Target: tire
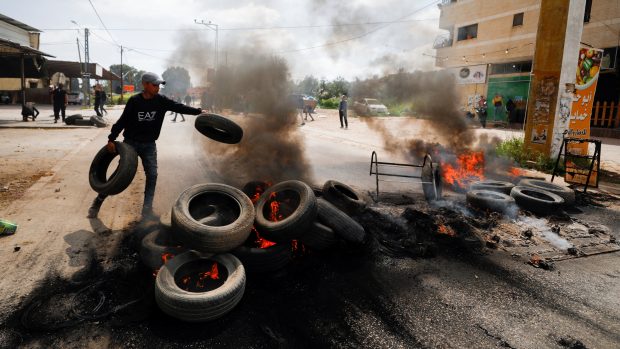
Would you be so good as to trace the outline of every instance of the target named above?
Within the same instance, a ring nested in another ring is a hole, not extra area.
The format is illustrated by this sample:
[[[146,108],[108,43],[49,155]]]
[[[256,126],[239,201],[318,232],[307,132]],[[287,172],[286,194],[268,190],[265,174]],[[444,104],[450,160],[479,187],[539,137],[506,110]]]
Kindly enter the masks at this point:
[[[243,131],[241,127],[232,121],[222,116],[215,114],[199,114],[195,121],[195,128],[202,134],[218,142],[229,144],[236,144],[240,142],[243,136]]]
[[[351,218],[349,216],[327,201],[321,198],[317,199],[318,213],[318,222],[332,229],[335,234],[345,240],[356,243],[362,243],[365,238],[365,232],[363,227]]]
[[[172,239],[171,232],[164,228],[160,228],[146,235],[142,240],[140,248],[140,257],[145,266],[152,270],[159,270],[164,264],[164,258],[170,257],[171,258],[176,256],[188,250]],[[172,255],[167,257],[166,254]]]
[[[255,217],[253,205],[250,199],[238,189],[224,184],[202,184],[192,186],[180,194],[171,211],[171,222],[173,230],[177,233],[177,238],[183,245],[201,252],[216,253],[227,252],[243,244],[250,234]],[[217,221],[205,222],[201,223],[201,220],[211,219],[217,211]]]
[[[470,185],[470,190],[483,190],[499,192],[504,194],[509,195],[512,189],[515,185],[512,183],[504,181],[486,180],[474,182]]]
[[[107,125],[107,123],[100,117],[95,116],[91,116],[90,119],[91,123],[95,125],[95,126],[99,128],[106,127]]]
[[[114,195],[120,193],[126,189],[132,181],[137,171],[138,160],[138,156],[135,150],[128,144],[119,142],[115,142],[117,154],[109,153],[105,145],[96,155],[91,164],[89,172],[89,182],[92,189],[101,194],[108,195]],[[112,161],[116,156],[120,156],[119,165],[112,175],[106,179],[106,173],[109,166]]]
[[[521,186],[515,186],[512,190],[510,195],[514,198],[517,204],[523,209],[542,215],[548,215],[560,211],[562,206],[564,203],[564,199],[555,194],[538,188]]]
[[[222,254],[209,257],[201,256],[197,251],[188,251],[179,255],[164,265],[157,275],[155,286],[155,299],[158,305],[163,312],[178,319],[189,322],[196,322],[207,321],[219,318],[231,311],[239,302],[243,296],[246,282],[246,276],[244,267],[237,257],[230,254]],[[178,272],[185,264],[200,262],[208,263],[212,261],[217,262],[225,267],[228,277],[221,286],[213,290],[205,292],[192,292],[181,289],[175,281],[175,276],[179,277]]]
[[[466,199],[467,203],[476,208],[498,212],[506,212],[511,206],[515,204],[515,199],[512,197],[503,193],[498,192],[489,190],[470,190],[466,195]]]
[[[329,180],[325,182],[322,190],[324,199],[325,199],[341,210],[349,215],[359,214],[366,207],[366,203],[361,199],[359,194],[351,187],[343,183],[333,180]]]
[[[315,219],[317,215],[317,200],[311,188],[303,182],[295,180],[290,180],[279,183],[267,189],[261,196],[256,204],[256,227],[267,240],[279,243],[284,243],[299,238],[312,227],[312,223]],[[269,206],[272,201],[271,197],[275,192],[282,208],[291,212],[285,212],[286,216],[277,221],[272,221],[264,215],[270,215],[271,210]],[[290,200],[289,204],[284,200]]]
[[[319,222],[315,221],[311,230],[306,233],[301,239],[304,245],[316,250],[324,250],[330,248],[338,242],[338,238],[332,229],[325,225]]]
[[[93,124],[91,120],[89,118],[88,120],[84,119],[77,119],[73,121],[73,125],[80,126],[93,126]]]
[[[278,244],[265,248],[250,247],[243,245],[238,247],[230,252],[242,262],[248,273],[264,273],[277,271],[282,269],[288,265],[292,258],[292,253],[290,244],[286,243]]]
[[[65,123],[68,125],[74,125],[76,120],[83,120],[83,118],[81,114],[73,114],[75,115],[70,115],[65,118]]]
[[[424,195],[427,201],[431,201],[438,200],[442,197],[442,180],[441,171],[438,163],[431,164],[433,163],[429,155],[428,159],[422,168],[421,175],[422,186]]]
[[[544,190],[555,194],[563,198],[566,205],[574,205],[575,201],[575,193],[573,189],[563,186],[542,180],[536,179],[522,179],[518,184],[519,186],[523,186],[536,188]]]
[[[251,199],[253,203],[256,203],[260,197],[261,194],[270,186],[269,183],[261,181],[251,181],[246,183],[241,190]]]

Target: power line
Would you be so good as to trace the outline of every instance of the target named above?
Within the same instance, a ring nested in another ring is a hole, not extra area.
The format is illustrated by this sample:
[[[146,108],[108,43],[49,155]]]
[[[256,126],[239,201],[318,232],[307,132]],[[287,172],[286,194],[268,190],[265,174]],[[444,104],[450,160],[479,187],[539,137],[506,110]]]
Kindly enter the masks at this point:
[[[423,19],[398,20],[388,21],[378,21],[370,22],[350,23],[315,25],[293,26],[283,26],[261,27],[242,27],[220,28],[221,31],[233,31],[256,30],[271,30],[294,29],[311,29],[315,28],[338,27],[370,25],[405,23],[437,20],[440,18],[427,18]],[[155,32],[178,31],[203,31],[203,29],[179,28],[103,28],[91,28],[101,30],[103,29],[111,31],[136,31]],[[71,28],[44,28],[43,31],[56,31],[75,30]]]
[[[291,53],[303,51],[318,48],[333,46],[346,42],[358,39],[366,36],[371,34],[392,24],[403,20],[408,17],[429,7],[439,2],[438,0],[435,0],[430,3],[394,21],[384,22],[385,24],[377,27],[373,29],[359,35],[349,38],[333,42],[329,42],[324,44],[308,47],[292,50],[282,51],[278,53]]]
[[[114,42],[117,46],[121,46],[116,41],[107,28],[105,24],[98,13],[98,12],[95,7],[91,0],[88,0],[96,15],[110,37]]]

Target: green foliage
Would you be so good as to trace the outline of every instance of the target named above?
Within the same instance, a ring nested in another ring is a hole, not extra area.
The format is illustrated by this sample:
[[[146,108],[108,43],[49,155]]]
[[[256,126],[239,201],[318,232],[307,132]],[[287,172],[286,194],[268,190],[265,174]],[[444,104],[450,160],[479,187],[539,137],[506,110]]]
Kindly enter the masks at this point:
[[[409,115],[413,115],[412,109],[412,105],[409,103],[389,103],[385,105],[387,106],[391,116]]]
[[[512,138],[500,142],[496,147],[496,154],[500,156],[508,158],[515,161],[519,166],[532,168],[540,171],[549,173],[553,171],[556,159],[547,156],[541,153],[533,152],[530,151],[525,148],[523,138]],[[562,160],[558,165],[560,174],[563,174],[564,169]]]
[[[319,93],[319,80],[312,76],[307,76],[294,87],[295,91],[299,92],[299,93],[308,95],[315,96]]]
[[[182,99],[187,94],[187,90],[191,85],[189,73],[185,68],[181,67],[168,67],[164,72],[161,77],[167,82],[162,92],[170,97],[174,97]]]
[[[123,85],[133,85],[136,91],[140,91],[142,88],[141,82],[141,78],[145,71],[137,69],[131,66],[124,64],[122,65],[123,79]],[[117,64],[110,66],[110,71],[120,77],[121,75],[121,65]],[[114,93],[120,93],[120,80],[118,81],[112,81],[112,88]]]
[[[339,77],[334,80],[329,82],[325,80],[321,80],[319,84],[319,99],[323,100],[327,99],[336,98],[340,98],[343,94],[347,95],[350,87],[350,83],[343,78]]]
[[[331,97],[333,98],[321,99],[319,100],[319,104],[321,108],[328,109],[334,109],[338,108],[340,100],[340,98],[336,97]]]

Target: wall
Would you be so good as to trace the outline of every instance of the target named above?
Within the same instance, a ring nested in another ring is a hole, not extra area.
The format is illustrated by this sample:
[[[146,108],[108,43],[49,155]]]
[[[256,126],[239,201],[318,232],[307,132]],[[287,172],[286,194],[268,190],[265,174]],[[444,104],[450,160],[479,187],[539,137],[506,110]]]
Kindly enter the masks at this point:
[[[0,38],[10,40],[24,46],[30,46],[30,40],[29,33],[26,31],[17,27],[2,21],[0,21]]]

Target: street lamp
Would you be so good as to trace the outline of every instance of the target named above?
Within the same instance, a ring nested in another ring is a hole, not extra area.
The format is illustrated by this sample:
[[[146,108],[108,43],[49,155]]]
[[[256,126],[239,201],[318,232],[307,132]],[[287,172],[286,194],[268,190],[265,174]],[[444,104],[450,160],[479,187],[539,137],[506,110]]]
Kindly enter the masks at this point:
[[[195,18],[194,21],[197,24],[201,24],[215,31],[216,36],[215,39],[215,69],[219,68],[218,67],[218,25],[213,23],[210,21],[206,22],[202,19],[199,23]]]

